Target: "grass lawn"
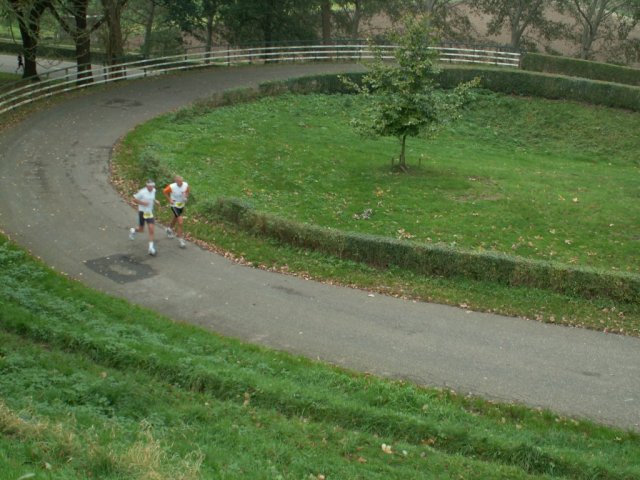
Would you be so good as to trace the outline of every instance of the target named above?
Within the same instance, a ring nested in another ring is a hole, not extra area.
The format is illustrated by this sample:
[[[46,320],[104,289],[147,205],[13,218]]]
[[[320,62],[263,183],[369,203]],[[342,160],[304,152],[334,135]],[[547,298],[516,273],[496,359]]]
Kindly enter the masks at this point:
[[[460,121],[449,126],[435,139],[410,139],[408,146],[409,175],[391,171],[390,160],[399,153],[395,139],[376,140],[359,138],[348,125],[360,106],[354,96],[290,95],[216,109],[203,114],[202,109],[187,110],[159,118],[137,128],[123,143],[116,170],[125,180],[141,176],[142,169],[159,161],[164,172],[180,172],[192,185],[198,201],[190,206],[190,233],[254,264],[402,296],[461,305],[465,307],[605,330],[640,334],[640,308],[636,305],[619,305],[601,301],[591,302],[538,291],[426,278],[397,271],[382,271],[249,238],[227,226],[215,225],[197,213],[203,199],[230,195],[246,199],[258,209],[298,221],[350,231],[370,233],[480,251],[497,251],[534,259],[640,274],[640,211],[638,177],[640,170],[640,114],[579,104],[482,93]]]
[[[305,359],[242,344],[187,325],[176,324],[156,314],[90,290],[51,271],[0,237],[0,468],[1,478],[110,479],[383,479],[528,479],[577,478],[630,479],[639,477],[640,436],[563,417],[548,412],[460,397],[446,390],[424,389],[402,382],[392,382],[328,367]]]
[[[21,76],[9,73],[0,72],[0,87],[17,81],[20,80]]]

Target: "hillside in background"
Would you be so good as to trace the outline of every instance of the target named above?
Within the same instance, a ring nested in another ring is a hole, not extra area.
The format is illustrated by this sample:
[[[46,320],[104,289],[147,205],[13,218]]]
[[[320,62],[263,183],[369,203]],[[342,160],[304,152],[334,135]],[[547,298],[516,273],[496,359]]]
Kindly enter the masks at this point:
[[[490,17],[473,11],[468,2],[462,1],[455,8],[468,17],[472,26],[472,31],[468,34],[478,43],[487,43],[501,45],[508,45],[510,40],[509,30],[505,30],[499,35],[488,35],[487,31]],[[577,42],[566,39],[547,40],[539,35],[526,35],[527,39],[535,45],[535,50],[540,53],[546,53],[574,57],[578,57],[580,49]],[[599,38],[594,45],[594,61],[626,64],[623,53],[619,45]],[[364,36],[380,34],[394,27],[393,23],[387,16],[379,15],[363,25],[362,31]],[[546,16],[550,20],[570,26],[575,22],[567,13],[561,13],[555,9],[549,8]],[[629,38],[640,43],[640,25],[635,27]],[[628,65],[640,69],[640,61],[636,61]]]

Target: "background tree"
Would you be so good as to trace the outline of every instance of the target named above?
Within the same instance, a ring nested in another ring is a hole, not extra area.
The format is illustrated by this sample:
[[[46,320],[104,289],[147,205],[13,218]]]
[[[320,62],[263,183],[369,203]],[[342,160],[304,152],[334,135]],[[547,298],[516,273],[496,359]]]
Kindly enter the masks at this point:
[[[49,9],[65,32],[72,38],[75,46],[75,55],[77,64],[78,78],[83,82],[91,81],[91,32],[99,27],[100,22],[95,22],[90,27],[88,19],[89,0],[58,0],[50,3]]]
[[[31,1],[13,0],[9,0],[9,6],[18,22],[22,43],[24,62],[23,78],[30,78],[34,80],[39,80],[36,63],[37,49],[40,33],[40,21],[46,9],[50,7],[51,0],[35,0]]]
[[[154,20],[155,20],[156,6],[157,5],[155,0],[143,0],[142,9],[144,10],[146,6],[146,12],[141,15],[144,20],[144,40],[142,45],[144,58],[149,58],[151,54],[152,44],[152,36]]]
[[[583,59],[590,59],[593,55],[593,45],[600,37],[610,41],[616,36],[613,32],[617,32],[617,38],[620,42],[627,40],[629,34],[640,18],[640,0],[559,0],[557,4],[560,11],[567,12],[572,16],[576,23],[577,37],[580,47],[579,57]]]
[[[169,0],[129,0],[127,7],[123,12],[123,17],[128,23],[133,34],[144,32],[141,38],[141,52],[145,59],[155,56],[172,55],[184,52],[185,44],[189,39],[187,31],[182,30],[183,25],[188,29],[195,28],[189,19],[191,15],[195,15],[195,2],[187,0],[181,4],[185,7],[182,10],[180,2],[169,2]]]
[[[473,27],[468,17],[460,7],[460,2],[456,0],[402,0],[396,2],[392,10],[392,16],[403,18],[409,14],[415,16],[420,16],[429,15],[433,28],[440,32],[440,40],[453,41],[469,41],[476,36],[477,33]]]
[[[107,35],[105,44],[106,64],[113,65],[121,62],[125,55],[123,32],[121,19],[123,10],[127,4],[127,0],[101,0],[103,20],[107,28]]]
[[[312,42],[317,41],[320,10],[320,0],[225,0],[220,8],[221,19],[225,27],[225,37],[232,45],[240,45],[250,43],[258,43],[268,47],[283,42]]]
[[[219,19],[219,13],[220,7],[223,2],[220,0],[160,0],[161,4],[167,9],[167,18],[176,24],[182,32],[190,34],[199,41],[204,43],[206,51],[210,52],[213,46],[216,23]]]
[[[332,21],[332,4],[331,0],[321,0],[321,20],[322,36],[323,44],[327,45],[331,43]]]
[[[382,53],[378,48],[375,59],[369,66],[369,72],[365,75],[361,87],[347,81],[358,93],[366,98],[366,106],[361,116],[351,122],[363,134],[375,137],[394,136],[400,141],[400,152],[398,160],[398,168],[403,171],[407,171],[406,156],[406,138],[421,135],[433,135],[446,123],[459,116],[460,109],[470,98],[470,90],[479,83],[479,79],[460,84],[453,90],[447,91],[440,89],[437,80],[440,69],[438,65],[438,51],[430,47],[437,43],[428,20],[408,20],[404,32],[394,38],[397,48],[394,54],[396,62],[391,64],[383,59]]]
[[[498,35],[506,28],[510,35],[510,45],[514,48],[523,48],[525,44],[526,33],[533,30],[548,40],[557,35],[560,29],[560,25],[547,19],[545,13],[551,4],[551,0],[472,0],[472,8],[481,13],[487,14],[491,17],[488,26],[488,35]]]
[[[375,15],[384,12],[391,12],[397,8],[397,4],[402,3],[395,0],[334,0],[334,18],[339,29],[352,39],[356,39],[360,37],[360,28],[363,21],[370,19]]]
[[[163,5],[162,0],[130,0],[127,4],[126,9],[122,11],[124,22],[132,32],[143,32],[140,49],[144,58],[151,58],[155,47],[155,42],[159,28],[159,24],[167,17],[166,13],[166,9]]]

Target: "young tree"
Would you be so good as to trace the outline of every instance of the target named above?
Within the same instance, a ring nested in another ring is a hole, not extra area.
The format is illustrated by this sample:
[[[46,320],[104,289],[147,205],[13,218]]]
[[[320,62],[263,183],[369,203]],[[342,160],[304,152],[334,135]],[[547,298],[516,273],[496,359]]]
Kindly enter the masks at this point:
[[[357,130],[366,135],[376,137],[393,136],[399,140],[400,148],[398,167],[401,171],[407,171],[406,156],[406,138],[421,135],[434,135],[445,123],[458,117],[461,108],[470,98],[470,90],[479,83],[478,79],[458,85],[454,90],[448,91],[440,89],[437,80],[440,69],[437,62],[439,53],[433,47],[436,41],[428,21],[424,19],[418,20],[407,20],[405,32],[395,38],[398,49],[394,50],[395,62],[390,64],[384,60],[381,49],[377,49],[376,58],[369,66],[370,70],[364,77],[361,86],[347,81],[355,90],[367,100],[362,116],[351,121]]]

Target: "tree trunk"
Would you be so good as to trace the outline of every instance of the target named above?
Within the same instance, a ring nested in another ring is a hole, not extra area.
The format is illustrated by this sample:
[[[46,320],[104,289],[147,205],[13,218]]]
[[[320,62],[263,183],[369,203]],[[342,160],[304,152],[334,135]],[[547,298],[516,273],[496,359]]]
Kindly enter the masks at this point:
[[[407,136],[405,133],[401,138],[401,150],[399,160],[399,169],[403,171],[407,171],[406,160],[405,151],[406,153],[406,140]]]
[[[108,36],[106,52],[107,60],[107,64],[113,66],[124,61],[124,50],[121,26],[121,11],[123,6],[127,0],[102,0],[104,12],[108,29]],[[123,77],[126,73],[123,67],[116,66],[111,68],[110,75],[113,77]]]
[[[516,10],[513,10],[510,16],[510,38],[511,47],[518,48],[520,44],[522,35],[524,31],[525,26],[521,26],[522,7],[519,5],[512,7]]]
[[[216,18],[219,8],[219,0],[203,0],[202,5],[203,16],[205,17],[205,46],[206,58],[209,59],[212,54],[214,43],[214,28],[216,24]]]
[[[273,13],[275,10],[275,6],[273,0],[270,2],[271,8],[266,9],[262,21],[262,26],[264,43],[264,47],[267,48],[273,46]]]
[[[78,84],[92,83],[91,59],[90,36],[88,29],[87,19],[88,1],[84,0],[74,0],[73,5],[73,14],[75,23],[74,40],[76,53],[77,71],[77,76]]]
[[[143,56],[148,59],[151,55],[152,49],[152,37],[153,27],[155,16],[155,11],[156,5],[155,0],[149,0],[150,10],[147,18],[145,26],[144,45]]]
[[[358,38],[359,34],[359,30],[360,22],[362,14],[361,0],[355,0],[354,4],[354,13],[352,18],[351,27],[351,35],[353,39]]]
[[[29,78],[35,81],[39,80],[37,69],[36,61],[37,45],[38,41],[37,34],[33,34],[31,28],[23,25],[23,22],[19,22],[24,54],[24,68],[22,78],[25,79]]]
[[[38,81],[39,79],[36,62],[37,49],[39,38],[39,26],[41,17],[46,8],[50,5],[50,0],[37,1],[26,10],[22,1],[18,0],[11,0],[10,3],[12,9],[16,15],[18,22],[22,40],[23,47],[24,67],[22,78]]]
[[[269,7],[264,12],[260,21],[260,27],[262,31],[263,39],[263,58],[265,63],[277,63],[278,59],[277,58],[270,49],[274,43],[273,37],[274,29],[274,14],[276,6],[274,0],[268,1]]]
[[[588,59],[591,57],[593,44],[597,38],[598,32],[602,23],[608,15],[606,10],[609,6],[609,0],[592,0],[585,5],[583,6],[579,0],[572,0],[577,13],[577,17],[582,27],[581,38],[581,48],[580,57],[583,59]]]
[[[584,60],[588,60],[590,56],[593,42],[593,36],[589,28],[584,28],[581,37],[581,47],[580,58]]]
[[[323,45],[331,45],[331,0],[323,0],[321,6],[322,32]]]
[[[213,36],[214,14],[209,12],[206,19],[206,51],[208,54],[211,53],[213,45]]]

